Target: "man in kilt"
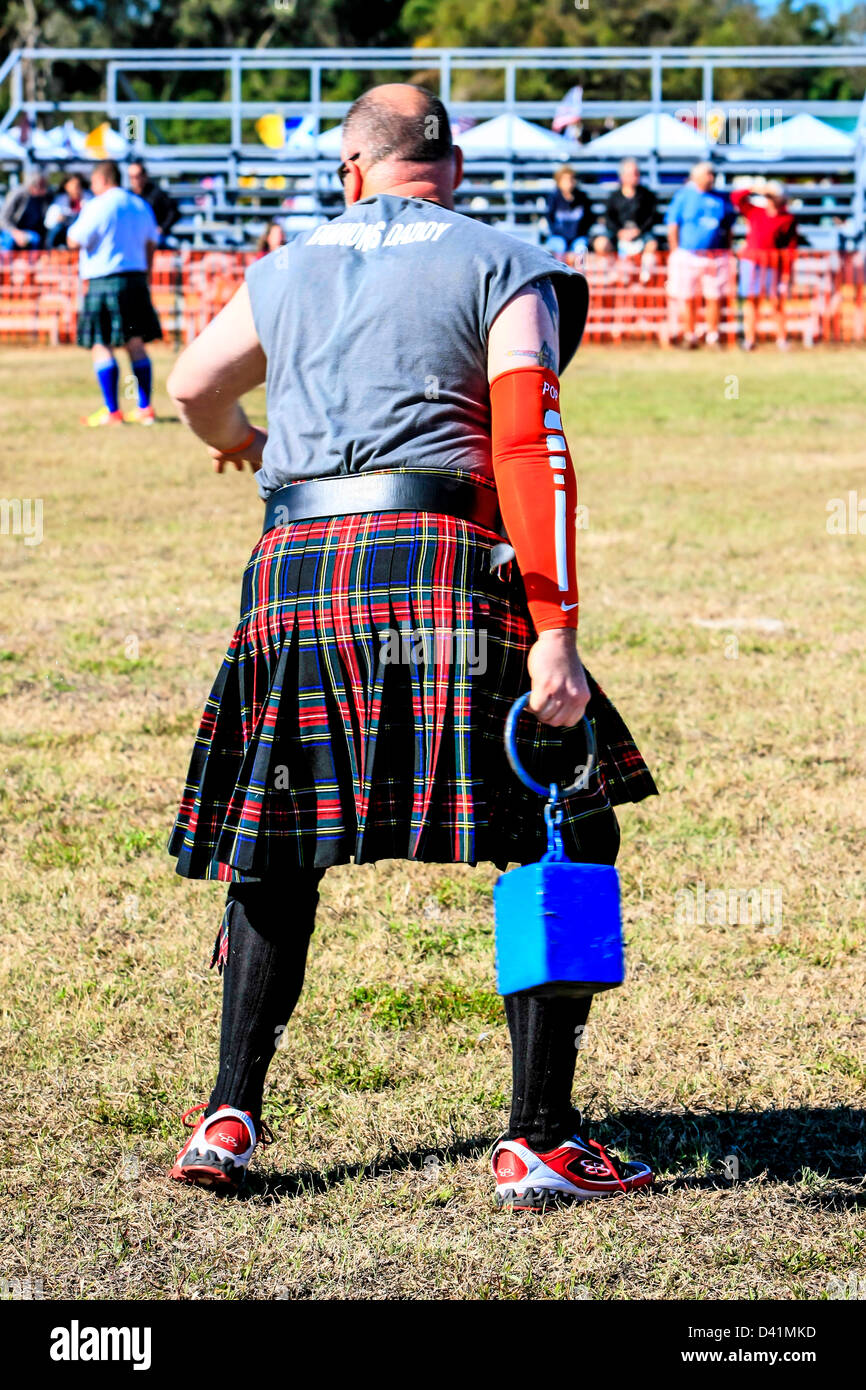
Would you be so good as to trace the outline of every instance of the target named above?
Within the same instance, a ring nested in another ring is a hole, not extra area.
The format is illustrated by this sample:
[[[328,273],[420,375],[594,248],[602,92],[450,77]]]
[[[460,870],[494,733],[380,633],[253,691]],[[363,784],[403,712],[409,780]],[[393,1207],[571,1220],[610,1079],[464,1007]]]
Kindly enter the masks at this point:
[[[261,1110],[266,1069],[301,991],[321,878],[330,865],[393,858],[443,863],[531,862],[546,848],[542,803],[510,773],[502,747],[506,713],[531,678],[531,702],[517,741],[521,755],[542,782],[561,781],[584,759],[583,712],[594,724],[599,756],[586,787],[564,801],[563,841],[572,859],[613,864],[620,840],[614,805],[652,795],[655,785],[623,721],[578,659],[574,473],[562,427],[557,372],[577,349],[588,307],[585,279],[541,250],[453,212],[463,162],[441,101],[413,85],[387,84],[358,99],[344,121],[341,169],[347,211],[249,267],[245,284],[177,363],[167,384],[184,420],[208,446],[217,472],[250,465],[265,503],[265,527],[244,575],[240,620],[204,712],[170,848],[182,876],[224,880],[229,894],[213,957],[225,980],[219,1072],[203,1118],[183,1117],[192,1131],[171,1176],[204,1185],[237,1186],[263,1133]],[[512,994],[504,1001],[514,1057],[510,1126],[492,1153],[498,1199],[516,1207],[620,1193],[653,1179],[647,1165],[621,1162],[586,1138],[571,1100],[577,1041],[586,1022],[589,1000]],[[252,428],[239,399],[265,380],[269,431]]]
[[[152,425],[155,418],[152,402],[152,366],[144,344],[162,338],[161,327],[150,297],[147,278],[160,231],[148,202],[120,187],[120,172],[114,161],[102,161],[94,169],[90,185],[94,195],[68,229],[67,245],[80,248],[80,277],[87,284],[77,323],[77,344],[91,349],[94,370],[102,392],[104,405],[81,421],[91,426],[122,424],[125,420],[119,404],[119,368],[112,349],[122,346],[126,349],[135,378],[138,407],[136,417],[141,424]]]

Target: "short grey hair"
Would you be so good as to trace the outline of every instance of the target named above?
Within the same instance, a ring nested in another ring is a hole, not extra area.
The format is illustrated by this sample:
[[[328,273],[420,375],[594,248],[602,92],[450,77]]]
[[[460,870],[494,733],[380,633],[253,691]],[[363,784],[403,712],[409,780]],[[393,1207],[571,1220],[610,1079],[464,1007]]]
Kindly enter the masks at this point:
[[[422,87],[416,87],[420,99],[417,110],[411,114],[398,110],[389,102],[378,97],[376,87],[365,93],[352,104],[344,121],[343,138],[350,145],[358,145],[365,157],[373,164],[392,157],[411,163],[437,162],[451,156],[454,148],[448,112],[439,97]]]

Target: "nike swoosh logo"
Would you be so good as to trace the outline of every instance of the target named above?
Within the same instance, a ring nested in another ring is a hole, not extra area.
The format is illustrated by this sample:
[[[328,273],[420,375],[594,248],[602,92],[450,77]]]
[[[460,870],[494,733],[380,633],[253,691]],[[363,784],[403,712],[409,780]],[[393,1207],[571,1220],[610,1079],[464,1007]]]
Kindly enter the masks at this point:
[[[567,612],[573,609],[578,606],[578,602],[567,604],[563,602],[561,604],[561,608],[563,612]]]

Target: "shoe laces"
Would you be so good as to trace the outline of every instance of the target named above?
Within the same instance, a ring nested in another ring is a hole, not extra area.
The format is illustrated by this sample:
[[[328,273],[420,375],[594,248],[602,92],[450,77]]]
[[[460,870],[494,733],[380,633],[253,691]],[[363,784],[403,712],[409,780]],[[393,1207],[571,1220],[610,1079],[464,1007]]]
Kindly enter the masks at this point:
[[[208,1102],[204,1102],[187,1110],[182,1116],[182,1122],[185,1127],[189,1129],[194,1129],[199,1122],[190,1118],[198,1114],[207,1108]]]
[[[209,1102],[203,1102],[186,1111],[182,1117],[182,1124],[189,1129],[195,1129],[200,1122],[192,1117],[200,1114],[207,1109]],[[262,1119],[258,1126],[254,1126],[256,1130],[257,1142],[266,1147],[276,1141],[269,1126]],[[216,1113],[210,1118],[217,1119]]]
[[[595,1150],[611,1174],[617,1181],[624,1192],[627,1190],[623,1181],[623,1173],[627,1173],[627,1166],[623,1162],[608,1154],[603,1145],[591,1139],[584,1139],[578,1135],[580,1142]]]

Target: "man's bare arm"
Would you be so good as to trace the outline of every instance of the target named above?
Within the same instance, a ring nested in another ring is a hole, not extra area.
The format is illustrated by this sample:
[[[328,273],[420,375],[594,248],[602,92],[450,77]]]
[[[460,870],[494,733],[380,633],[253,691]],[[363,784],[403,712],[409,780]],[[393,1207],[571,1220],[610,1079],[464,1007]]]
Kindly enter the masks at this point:
[[[492,325],[488,342],[488,380],[522,365],[548,367],[554,371],[558,371],[559,355],[559,310],[556,296],[549,278],[544,278],[523,289],[508,302]]]
[[[216,317],[180,356],[168,379],[167,388],[184,423],[209,446],[216,470],[220,472],[228,461],[241,469],[246,461],[256,471],[260,467],[262,449],[267,436],[263,430],[254,430],[240,404],[241,397],[265,381],[267,362],[256,333],[248,291],[245,283]]]

